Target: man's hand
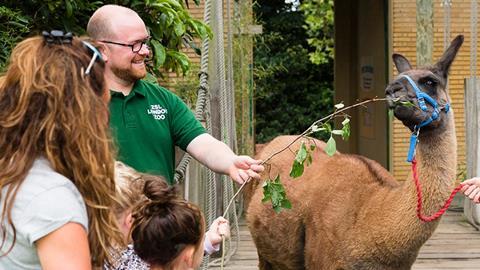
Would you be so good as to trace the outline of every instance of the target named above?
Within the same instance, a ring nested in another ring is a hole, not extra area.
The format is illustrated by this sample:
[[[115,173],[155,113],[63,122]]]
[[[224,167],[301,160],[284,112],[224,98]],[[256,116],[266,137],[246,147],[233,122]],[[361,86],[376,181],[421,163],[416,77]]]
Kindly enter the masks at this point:
[[[471,179],[465,180],[462,184],[464,185],[461,190],[461,192],[463,192],[466,197],[470,198],[473,202],[478,203],[480,203],[480,177],[476,177]]]
[[[260,177],[259,173],[264,170],[264,166],[260,165],[262,161],[254,159],[248,156],[240,155],[236,155],[227,145],[211,136],[212,135],[206,133],[198,136],[190,142],[186,149],[189,154],[201,163],[213,171],[218,173],[227,174],[237,183],[242,184],[251,177],[257,179],[261,178]]]
[[[260,174],[264,170],[264,166],[261,164],[262,160],[255,160],[251,157],[242,155],[243,156],[236,156],[232,164],[228,170],[230,176],[236,183],[242,184],[250,178],[256,179],[260,179]]]

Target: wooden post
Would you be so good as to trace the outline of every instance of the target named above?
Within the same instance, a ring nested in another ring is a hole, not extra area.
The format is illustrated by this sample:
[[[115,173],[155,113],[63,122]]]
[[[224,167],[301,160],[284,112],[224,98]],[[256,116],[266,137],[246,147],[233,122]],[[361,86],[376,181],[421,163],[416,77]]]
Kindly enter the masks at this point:
[[[480,93],[477,92],[480,88],[480,82],[475,78],[470,78],[465,80],[465,112],[466,130],[467,172],[467,178],[471,178],[480,175],[480,148],[478,127],[480,126],[480,119],[479,115],[480,111]],[[467,219],[472,225],[478,229],[480,229],[480,206],[472,202],[468,199],[465,199],[464,204],[464,213]]]
[[[433,50],[433,10],[434,8],[432,0],[417,0],[416,4],[417,6],[417,17],[416,15],[417,31],[416,52],[417,66],[429,64],[432,62]]]

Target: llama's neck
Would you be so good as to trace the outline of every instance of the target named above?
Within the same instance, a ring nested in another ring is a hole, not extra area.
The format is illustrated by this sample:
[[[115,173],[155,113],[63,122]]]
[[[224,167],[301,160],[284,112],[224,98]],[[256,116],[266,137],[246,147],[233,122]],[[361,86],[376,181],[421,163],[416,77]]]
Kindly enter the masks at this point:
[[[415,251],[431,236],[438,222],[423,223],[416,215],[417,197],[416,189],[411,172],[403,185],[397,188],[392,189],[383,196],[379,193],[379,198],[372,201],[376,203],[382,202],[381,207],[372,207],[370,211],[379,211],[371,215],[379,219],[369,224],[375,224],[371,229],[377,231],[379,238],[390,246],[386,249],[392,250],[392,254]],[[423,202],[422,213],[428,216],[433,214],[441,208],[453,189],[456,175],[457,150],[453,114],[451,112],[447,126],[441,134],[424,134],[418,143],[416,156],[418,176],[421,183]]]

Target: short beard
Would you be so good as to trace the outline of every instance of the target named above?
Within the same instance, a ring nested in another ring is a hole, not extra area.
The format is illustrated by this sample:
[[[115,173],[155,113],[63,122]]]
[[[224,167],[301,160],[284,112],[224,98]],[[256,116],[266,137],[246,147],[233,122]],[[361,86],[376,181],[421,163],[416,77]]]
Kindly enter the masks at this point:
[[[129,83],[134,83],[139,80],[145,77],[146,76],[145,72],[144,74],[136,74],[129,69],[125,69],[113,67],[111,69],[114,75],[123,80]]]

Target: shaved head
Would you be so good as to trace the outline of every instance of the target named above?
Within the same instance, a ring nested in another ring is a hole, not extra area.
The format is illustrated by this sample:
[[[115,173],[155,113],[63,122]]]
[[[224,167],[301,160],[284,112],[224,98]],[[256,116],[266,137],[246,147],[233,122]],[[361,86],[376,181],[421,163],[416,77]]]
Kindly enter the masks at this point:
[[[97,40],[109,38],[115,38],[117,30],[116,32],[115,26],[127,17],[134,17],[139,20],[143,22],[136,12],[133,10],[122,6],[116,5],[104,5],[95,11],[89,20],[87,27],[87,34],[92,38]]]

